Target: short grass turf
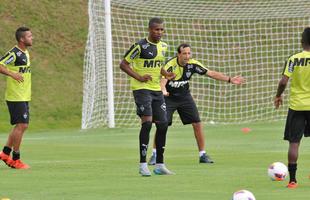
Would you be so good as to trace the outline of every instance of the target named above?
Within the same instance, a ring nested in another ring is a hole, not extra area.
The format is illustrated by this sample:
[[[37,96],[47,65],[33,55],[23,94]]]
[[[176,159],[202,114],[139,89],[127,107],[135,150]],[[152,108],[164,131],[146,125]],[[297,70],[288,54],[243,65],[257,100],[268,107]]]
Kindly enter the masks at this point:
[[[287,180],[280,182],[271,181],[267,175],[267,168],[272,162],[279,161],[287,164],[287,142],[282,140],[284,122],[275,123],[260,123],[237,125],[206,125],[204,129],[206,138],[207,152],[215,160],[215,164],[198,164],[198,152],[191,126],[170,127],[168,135],[165,156],[167,167],[177,175],[167,176],[159,176],[154,174],[150,177],[141,177],[138,173],[138,129],[97,129],[85,131],[76,130],[26,133],[22,146],[22,159],[32,167],[28,170],[17,170],[8,168],[4,163],[0,163],[1,184],[0,191],[0,198],[9,198],[13,200],[22,200],[101,199],[123,199],[129,200],[144,199],[153,200],[157,199],[166,200],[192,199],[199,200],[230,200],[234,191],[242,189],[247,189],[255,195],[257,200],[304,200],[309,198],[310,181],[308,177],[310,163],[309,156],[310,143],[305,137],[301,145],[297,176],[299,187],[295,189],[286,189]],[[4,133],[0,135],[1,146],[5,143],[7,135]],[[244,127],[252,128],[249,133],[244,133],[240,130]],[[153,137],[155,127],[153,126],[151,137]],[[151,147],[148,153],[149,157],[151,153]]]

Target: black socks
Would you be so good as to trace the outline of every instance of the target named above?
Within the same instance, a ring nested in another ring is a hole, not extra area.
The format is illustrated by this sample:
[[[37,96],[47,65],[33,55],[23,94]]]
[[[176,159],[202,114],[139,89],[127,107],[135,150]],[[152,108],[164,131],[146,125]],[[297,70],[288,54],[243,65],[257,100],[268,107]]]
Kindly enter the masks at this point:
[[[19,152],[14,151],[12,152],[13,158],[13,160],[19,160],[20,158],[20,152],[18,151]]]
[[[297,164],[298,163],[289,163],[288,165],[288,169],[290,177],[290,181],[288,182],[293,182],[297,183],[296,178]]]
[[[3,151],[6,155],[10,155],[10,154],[12,150],[10,147],[4,146]]]
[[[18,151],[14,151],[12,152],[13,160],[19,160],[20,158],[20,152]],[[10,154],[12,150],[10,147],[4,146],[3,151],[6,155],[10,155]]]
[[[166,140],[166,136],[168,127],[168,123],[166,122],[162,122],[160,123],[156,123],[156,129],[157,127],[155,140],[156,146],[156,163],[164,163],[164,159],[163,156],[165,148]]]
[[[148,146],[149,141],[150,131],[152,127],[152,122],[148,121],[143,123],[141,128],[140,131],[139,137],[140,155],[140,163],[144,163],[146,162],[146,158]]]

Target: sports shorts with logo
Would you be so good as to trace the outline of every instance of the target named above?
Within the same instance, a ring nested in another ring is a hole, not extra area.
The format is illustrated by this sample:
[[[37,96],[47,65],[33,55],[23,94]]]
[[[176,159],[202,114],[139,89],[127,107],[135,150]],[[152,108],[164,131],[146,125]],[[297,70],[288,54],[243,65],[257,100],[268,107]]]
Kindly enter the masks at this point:
[[[178,96],[166,96],[165,99],[167,110],[167,114],[168,124],[171,125],[172,123],[173,115],[175,111],[177,111],[180,117],[183,124],[187,124],[196,123],[201,121],[199,115],[197,107],[190,93],[189,93]]]
[[[294,111],[296,110],[289,109],[288,112],[285,129],[284,134],[284,140],[287,140],[291,142],[300,142],[301,139],[304,134],[305,137],[309,137],[310,135],[310,111]]]
[[[29,103],[27,102],[17,102],[7,101],[7,104],[10,115],[11,120],[10,121],[11,124],[14,125],[18,123],[29,123]]]
[[[142,116],[152,116],[154,122],[167,122],[166,111],[166,106],[163,95],[161,91],[154,91],[145,89],[141,89],[139,90],[135,90],[134,89],[133,94],[135,101],[137,111],[137,115]]]

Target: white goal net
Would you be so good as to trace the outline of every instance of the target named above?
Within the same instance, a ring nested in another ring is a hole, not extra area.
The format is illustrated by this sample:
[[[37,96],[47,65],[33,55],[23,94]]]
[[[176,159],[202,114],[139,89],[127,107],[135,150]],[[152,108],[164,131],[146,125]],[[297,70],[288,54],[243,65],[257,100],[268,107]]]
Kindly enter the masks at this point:
[[[203,122],[228,123],[237,123],[257,121],[268,121],[281,120],[285,118],[287,109],[287,96],[281,110],[275,111],[273,102],[278,82],[281,76],[285,60],[292,54],[301,50],[300,40],[303,29],[310,25],[310,0],[253,0],[249,1],[235,0],[220,0],[214,1],[194,0],[111,0],[112,65],[113,71],[114,105],[115,127],[134,127],[139,123],[132,94],[129,85],[129,77],[119,69],[119,64],[125,53],[131,45],[148,35],[147,25],[149,19],[156,16],[164,19],[166,32],[162,40],[169,45],[168,58],[175,56],[176,48],[180,43],[189,43],[192,48],[193,58],[201,62],[210,69],[222,72],[232,76],[241,74],[248,81],[245,85],[237,86],[214,80],[204,76],[193,76],[190,83],[192,94],[196,102]],[[106,126],[108,122],[108,109],[105,17],[111,12],[105,11],[105,0],[89,0],[89,34],[85,54],[82,123],[82,129]],[[178,117],[174,120],[174,124],[180,124]]]

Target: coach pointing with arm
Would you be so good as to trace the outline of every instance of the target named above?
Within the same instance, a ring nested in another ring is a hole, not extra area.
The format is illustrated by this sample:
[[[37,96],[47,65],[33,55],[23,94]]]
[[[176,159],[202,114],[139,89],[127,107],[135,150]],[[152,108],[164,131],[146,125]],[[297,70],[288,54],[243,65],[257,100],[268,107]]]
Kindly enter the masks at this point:
[[[180,117],[184,125],[188,124],[192,124],[199,151],[199,163],[213,163],[213,161],[206,153],[205,148],[205,144],[202,125],[199,115],[197,107],[190,93],[189,86],[189,81],[193,74],[206,75],[211,78],[218,80],[225,81],[229,83],[235,84],[239,85],[244,83],[245,79],[240,76],[231,77],[219,72],[209,70],[196,60],[191,58],[191,50],[190,45],[186,44],[181,44],[177,49],[177,56],[168,61],[164,67],[168,72],[172,72],[176,74],[176,78],[172,80],[162,79],[161,81],[161,85],[167,107],[167,112],[168,124],[171,125],[172,123],[173,112],[178,111]],[[149,162],[150,166],[154,164],[154,159],[156,156],[155,150],[153,150],[153,154]]]

